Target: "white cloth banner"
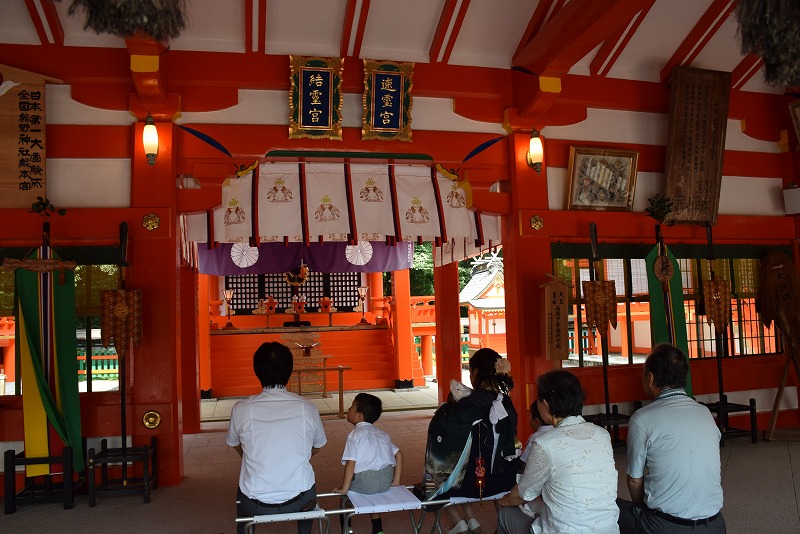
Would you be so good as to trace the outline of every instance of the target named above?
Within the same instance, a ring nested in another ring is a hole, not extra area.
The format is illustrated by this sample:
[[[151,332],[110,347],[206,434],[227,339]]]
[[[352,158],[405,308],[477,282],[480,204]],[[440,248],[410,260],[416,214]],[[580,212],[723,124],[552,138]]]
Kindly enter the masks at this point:
[[[386,165],[351,165],[350,169],[357,229],[359,240],[370,241],[382,241],[395,234],[393,218],[394,210],[392,206],[390,184]]]
[[[248,241],[252,234],[252,174],[248,173],[246,176],[229,178],[222,186],[222,204],[220,212],[215,211],[215,240],[219,242],[241,242]],[[216,230],[221,227],[221,233]]]
[[[259,233],[261,242],[268,242],[281,241],[286,237],[291,241],[302,241],[302,227],[300,197],[299,172],[299,163],[265,163],[260,165],[260,171],[258,187],[258,199]]]
[[[344,164],[308,163],[305,167],[306,190],[307,194],[306,200],[310,241],[316,241],[320,235],[326,241],[347,241],[350,230],[348,203],[346,187],[344,176]]]
[[[442,208],[445,224],[445,230],[448,237],[453,236],[476,236],[475,213],[466,207],[466,193],[459,185],[457,181],[453,181],[437,172],[437,177],[442,203]]]
[[[403,239],[415,239],[419,236],[426,240],[441,236],[439,213],[430,168],[421,166],[395,165],[394,172],[397,189],[397,206]]]
[[[200,213],[192,213],[184,215],[186,227],[186,239],[191,242],[208,243],[207,228],[207,215],[204,211]]]

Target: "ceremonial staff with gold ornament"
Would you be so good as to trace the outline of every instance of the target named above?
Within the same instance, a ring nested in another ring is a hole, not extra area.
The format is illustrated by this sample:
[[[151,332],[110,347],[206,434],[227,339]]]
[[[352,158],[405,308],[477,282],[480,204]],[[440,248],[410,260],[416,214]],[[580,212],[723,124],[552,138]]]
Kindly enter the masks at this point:
[[[121,273],[119,288],[115,290],[106,290],[101,292],[101,342],[104,348],[108,348],[112,341],[118,357],[121,419],[122,475],[123,483],[127,480],[127,462],[124,460],[127,456],[126,407],[126,360],[131,342],[137,347],[141,346],[142,338],[142,300],[141,289],[125,289],[125,270],[127,266],[127,223],[123,221],[120,225],[120,253],[119,264]]]
[[[614,280],[604,281],[598,279],[595,262],[600,261],[597,245],[597,227],[593,221],[590,225],[591,257],[589,261],[589,267],[590,281],[583,281],[582,286],[586,311],[586,321],[588,328],[595,328],[601,340],[601,347],[605,410],[604,419],[610,423],[611,415],[608,380],[608,364],[609,358],[608,339],[608,329],[609,321],[615,329],[617,325],[616,292]]]
[[[714,270],[715,255],[713,249],[713,241],[711,224],[707,222],[706,227],[710,280],[702,280],[702,297],[708,324],[714,326],[719,393],[719,400],[715,403],[706,403],[709,409],[717,414],[717,422],[722,434],[722,441],[727,436],[752,435],[753,442],[757,442],[757,436],[755,432],[755,407],[753,398],[750,406],[728,402],[727,397],[724,392],[722,359],[728,356],[728,326],[730,322],[731,310],[731,288],[729,280],[718,279]],[[729,427],[729,413],[746,411],[751,410],[751,431],[745,431]]]
[[[689,352],[681,272],[679,263],[664,241],[661,225],[672,210],[672,201],[667,197],[658,194],[648,199],[650,206],[645,210],[648,216],[656,220],[655,231],[656,246],[645,256],[646,271],[650,303],[650,321],[653,338],[653,345],[666,342],[680,348],[688,356]],[[689,372],[685,389],[687,395],[692,396],[691,372]]]

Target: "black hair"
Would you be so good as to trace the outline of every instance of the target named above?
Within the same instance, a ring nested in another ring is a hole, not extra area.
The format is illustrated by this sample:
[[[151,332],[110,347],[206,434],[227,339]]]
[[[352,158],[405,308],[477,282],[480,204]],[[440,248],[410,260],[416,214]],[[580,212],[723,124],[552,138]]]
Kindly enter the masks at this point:
[[[513,378],[508,374],[501,374],[496,372],[495,363],[502,358],[497,352],[489,348],[481,348],[469,360],[470,369],[478,371],[473,387],[477,389],[487,389],[500,392],[507,394],[514,386]]]
[[[362,414],[365,421],[371,424],[378,420],[382,412],[382,400],[376,396],[366,393],[358,393],[354,399],[357,412]]]
[[[655,347],[645,361],[644,368],[646,372],[652,373],[653,377],[654,385],[659,388],[686,388],[689,367],[687,359],[685,355],[679,348],[667,343],[661,343]]]
[[[532,404],[530,406],[530,414],[532,419],[535,419],[543,423],[544,421],[538,408],[538,400],[534,400]]]
[[[293,357],[290,349],[284,345],[278,342],[264,342],[255,352],[253,358],[253,368],[256,375],[260,381],[262,387],[285,386],[288,382],[293,369]]]
[[[551,415],[558,417],[564,417],[580,415],[586,398],[579,379],[570,372],[562,370],[554,370],[540,376],[537,381],[537,386],[539,399],[546,401]]]

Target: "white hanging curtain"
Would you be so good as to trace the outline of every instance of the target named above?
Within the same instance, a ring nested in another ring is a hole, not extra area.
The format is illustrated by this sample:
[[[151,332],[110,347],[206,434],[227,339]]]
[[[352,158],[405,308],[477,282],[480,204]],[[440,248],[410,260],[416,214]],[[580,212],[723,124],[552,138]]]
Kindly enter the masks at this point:
[[[253,229],[257,227],[259,242],[378,241],[434,241],[434,259],[436,266],[458,261],[500,244],[500,222],[498,216],[476,213],[465,206],[467,195],[458,183],[425,165],[338,163],[268,163],[261,164],[256,173],[227,179],[222,188],[222,205],[207,213],[185,215],[185,239],[194,243],[206,243],[210,240],[221,243],[249,242],[253,237]],[[253,179],[257,180],[255,199],[253,195]]]
[[[348,206],[348,195],[345,180],[345,165],[340,163],[331,164],[327,163],[306,163],[305,170],[306,196],[305,200],[308,225],[309,241],[317,241],[320,237],[325,241],[347,241],[350,233],[350,212]]]

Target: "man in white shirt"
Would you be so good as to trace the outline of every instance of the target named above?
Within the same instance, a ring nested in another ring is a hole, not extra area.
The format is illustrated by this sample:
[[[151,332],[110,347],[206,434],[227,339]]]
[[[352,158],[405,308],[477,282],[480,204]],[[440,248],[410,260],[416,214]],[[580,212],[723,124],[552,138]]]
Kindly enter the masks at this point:
[[[237,497],[237,517],[288,513],[311,510],[316,506],[315,475],[309,459],[327,442],[318,410],[312,403],[285,390],[293,369],[293,359],[290,349],[277,342],[268,342],[261,345],[253,356],[253,368],[263,387],[262,393],[237,402],[233,407],[227,437],[227,444],[235,448],[242,458]],[[312,520],[298,521],[298,534],[311,533]],[[244,524],[240,522],[238,530],[240,534],[244,533]]]
[[[720,433],[709,410],[686,395],[685,390],[688,372],[688,359],[678,348],[668,344],[660,344],[654,348],[644,364],[642,380],[645,392],[656,400],[634,413],[629,422],[627,446],[628,454],[627,482],[632,502],[618,499],[620,529],[623,534],[678,533],[688,532],[721,534],[726,532],[725,522],[720,511],[723,503],[719,446]]]

